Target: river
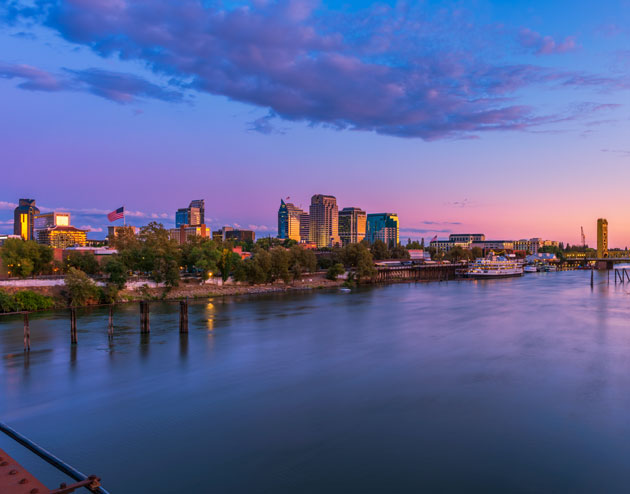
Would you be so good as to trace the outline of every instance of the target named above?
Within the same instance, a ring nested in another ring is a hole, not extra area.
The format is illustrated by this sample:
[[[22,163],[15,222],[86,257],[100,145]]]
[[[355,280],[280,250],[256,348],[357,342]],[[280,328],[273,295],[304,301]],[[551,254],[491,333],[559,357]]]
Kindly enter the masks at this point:
[[[531,274],[517,279],[404,284],[364,288],[348,293],[330,291],[227,298],[191,302],[189,336],[179,337],[177,305],[157,302],[151,305],[151,336],[141,337],[136,303],[115,308],[115,336],[109,342],[105,309],[78,311],[78,345],[71,349],[68,311],[31,315],[32,351],[26,357],[22,350],[22,319],[15,316],[0,317],[0,418],[84,472],[98,474],[111,493],[176,493],[465,492],[627,492],[630,476],[630,286],[607,284],[606,273],[596,273],[593,289],[588,271]],[[0,437],[0,445],[51,486],[62,479],[52,469],[19,449],[8,438]]]

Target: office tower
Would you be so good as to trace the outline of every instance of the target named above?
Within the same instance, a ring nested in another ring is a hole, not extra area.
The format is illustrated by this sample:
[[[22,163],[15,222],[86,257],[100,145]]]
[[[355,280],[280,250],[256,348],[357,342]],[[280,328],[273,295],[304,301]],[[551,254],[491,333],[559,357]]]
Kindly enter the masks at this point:
[[[323,195],[319,194],[312,196],[309,212],[309,241],[316,244],[317,248],[339,245],[340,241],[338,231],[338,209],[335,196]]]
[[[367,214],[367,231],[366,236],[369,242],[372,243],[377,239],[386,243],[390,248],[399,244],[399,222],[397,214],[391,213],[379,213],[377,214]]]
[[[366,212],[357,207],[348,207],[339,212],[339,236],[343,246],[353,243],[359,243],[365,238],[367,217]]]
[[[35,199],[19,199],[19,203],[14,212],[14,234],[19,235],[25,240],[34,240],[34,217],[40,214],[39,210],[35,205]]]
[[[194,226],[200,226],[205,224],[205,200],[192,200],[188,208],[181,208],[176,211],[176,227],[178,228],[185,225]]]
[[[309,213],[303,212],[299,215],[299,220],[300,242],[309,242],[310,221],[310,217]]]
[[[604,258],[608,257],[608,223],[606,219],[600,218],[597,221],[597,258]]]
[[[192,225],[201,225],[205,224],[205,200],[201,199],[199,200],[192,200],[189,206],[189,208],[196,210],[194,216],[192,213],[191,216],[197,223],[189,223]]]
[[[282,199],[278,212],[278,238],[283,239],[291,239],[300,242],[301,238],[301,234],[302,216],[306,214],[303,210],[290,203],[286,203]]]

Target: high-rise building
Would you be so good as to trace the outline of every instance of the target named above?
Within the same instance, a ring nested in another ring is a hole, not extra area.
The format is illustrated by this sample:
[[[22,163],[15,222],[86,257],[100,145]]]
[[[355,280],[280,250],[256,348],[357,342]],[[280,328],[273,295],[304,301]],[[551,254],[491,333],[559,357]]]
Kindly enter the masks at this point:
[[[34,220],[35,216],[40,214],[39,210],[35,205],[35,199],[19,199],[19,203],[14,212],[14,234],[19,235],[25,240],[34,240]]]
[[[192,200],[188,208],[181,208],[176,211],[176,227],[178,228],[185,225],[194,226],[200,226],[205,224],[205,200]]]
[[[309,242],[310,221],[310,217],[309,213],[304,212],[300,214],[299,220],[300,242]]]
[[[281,198],[281,203],[278,212],[278,238],[283,239],[291,239],[300,242],[302,237],[301,236],[302,216],[306,214],[303,210],[290,203],[286,203]]]
[[[597,221],[597,258],[604,258],[608,257],[608,223],[606,219],[600,218]]]
[[[312,196],[309,212],[309,242],[316,244],[317,248],[339,245],[340,243],[338,228],[338,208],[335,196],[323,195],[319,194]]]
[[[391,248],[399,244],[399,220],[397,214],[390,213],[367,214],[367,228],[366,237],[369,243],[374,243],[375,240],[380,240],[384,242]]]
[[[343,246],[353,243],[358,243],[365,239],[367,218],[366,212],[357,207],[348,207],[339,212],[339,236]]]
[[[51,228],[57,226],[70,226],[70,213],[64,213],[50,212],[35,216],[34,221],[34,227],[35,231],[42,229]],[[34,236],[37,236],[36,232]]]
[[[198,218],[192,218],[197,220],[197,223],[191,223],[191,225],[201,225],[205,224],[205,200],[201,199],[199,200],[192,200],[189,206],[191,208],[196,208],[198,216]]]

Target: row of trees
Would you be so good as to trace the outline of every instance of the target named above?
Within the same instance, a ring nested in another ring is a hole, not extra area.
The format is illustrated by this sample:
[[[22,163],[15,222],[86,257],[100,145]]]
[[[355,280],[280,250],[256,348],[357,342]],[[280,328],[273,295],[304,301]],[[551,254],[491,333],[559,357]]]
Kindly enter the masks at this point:
[[[66,256],[63,262],[53,261],[53,249],[35,242],[9,238],[0,251],[0,255],[11,276],[24,277],[65,272],[72,283],[79,272],[91,276],[104,276],[112,288],[122,288],[131,274],[145,275],[152,280],[170,287],[176,286],[183,274],[193,274],[205,280],[212,276],[219,276],[224,280],[231,276],[238,281],[245,281],[253,284],[266,283],[282,280],[287,283],[301,278],[304,274],[318,270],[327,270],[329,277],[334,278],[346,270],[351,270],[359,280],[371,277],[374,273],[374,259],[409,259],[409,248],[421,248],[423,244],[409,241],[407,247],[400,245],[390,247],[378,239],[370,246],[366,241],[341,248],[324,249],[317,257],[313,251],[302,248],[295,241],[270,238],[259,239],[255,244],[240,245],[244,250],[252,252],[252,257],[243,261],[238,253],[234,252],[235,243],[195,237],[182,246],[171,238],[168,231],[159,223],[151,222],[136,235],[130,230],[124,230],[110,243],[119,253],[107,257],[101,264],[91,252],[73,252]],[[87,288],[83,298],[96,297]]]

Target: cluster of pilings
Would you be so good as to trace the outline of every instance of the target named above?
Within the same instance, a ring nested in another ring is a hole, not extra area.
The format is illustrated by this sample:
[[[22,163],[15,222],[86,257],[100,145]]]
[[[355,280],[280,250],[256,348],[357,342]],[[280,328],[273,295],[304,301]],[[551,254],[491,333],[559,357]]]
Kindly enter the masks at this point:
[[[140,332],[145,335],[150,333],[150,305],[149,301],[140,301],[139,305],[140,313]],[[188,334],[188,300],[180,300],[179,315],[179,329],[181,334]],[[76,307],[69,308],[70,316],[70,339],[73,346],[78,344],[77,321]],[[29,315],[26,311],[23,315],[24,327],[24,351],[29,352],[31,348],[30,335],[30,324]],[[113,305],[110,304],[108,316],[108,336],[113,339],[114,331]]]
[[[377,283],[395,281],[445,281],[455,279],[458,271],[462,266],[455,264],[437,264],[435,265],[407,266],[385,267],[378,268],[376,276],[371,280]]]

